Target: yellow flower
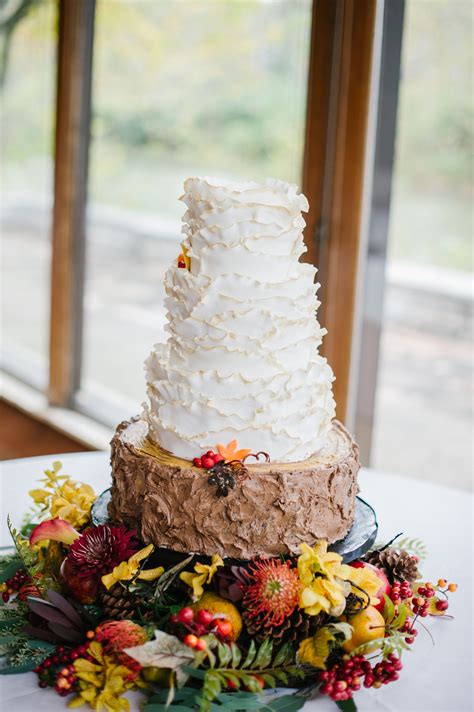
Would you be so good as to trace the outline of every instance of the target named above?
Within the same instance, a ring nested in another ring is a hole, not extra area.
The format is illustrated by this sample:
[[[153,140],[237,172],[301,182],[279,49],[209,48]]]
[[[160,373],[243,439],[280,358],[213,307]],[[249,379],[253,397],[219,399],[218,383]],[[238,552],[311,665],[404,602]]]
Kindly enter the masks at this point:
[[[200,598],[204,592],[203,585],[211,582],[213,577],[217,570],[217,568],[224,565],[222,558],[218,555],[214,555],[212,558],[212,563],[209,565],[199,563],[195,563],[194,570],[197,573],[186,572],[180,573],[180,578],[189,586],[193,588],[193,596],[196,600]]]
[[[53,470],[45,470],[45,477],[41,480],[44,486],[43,488],[33,489],[29,493],[35,503],[40,506],[43,512],[49,511],[51,518],[59,517],[77,528],[83,527],[90,519],[90,512],[92,505],[96,498],[94,490],[88,485],[72,480],[69,476],[58,474],[62,466],[60,462],[53,462]]]
[[[303,584],[309,584],[312,580],[315,574],[321,574],[328,577],[332,577],[339,576],[342,562],[342,557],[334,552],[327,552],[327,540],[319,540],[313,549],[304,543],[300,545],[301,554],[298,559],[298,567],[299,577]]]
[[[108,712],[127,712],[130,708],[128,700],[122,697],[125,692],[135,686],[144,685],[138,680],[134,679],[130,669],[123,665],[116,663],[114,659],[104,654],[101,643],[93,641],[87,652],[94,658],[94,662],[79,657],[73,664],[79,685],[78,695],[69,703],[69,707],[74,708],[87,703],[98,712],[104,709]]]
[[[300,608],[303,608],[308,615],[317,615],[323,611],[333,616],[340,616],[346,606],[346,597],[350,591],[350,585],[343,580],[343,574],[345,567],[342,563],[342,557],[335,553],[327,551],[327,541],[320,539],[313,548],[304,543],[300,545],[301,553],[298,559],[298,569],[299,577],[303,585],[299,601]]]
[[[140,562],[148,557],[155,547],[151,544],[134,554],[126,561],[122,561],[119,565],[115,567],[111,573],[102,576],[101,581],[108,590],[113,586],[120,581],[129,581],[136,578],[148,581],[152,581],[158,578],[164,573],[164,567],[158,567],[151,569],[140,570]]]
[[[368,567],[364,566],[365,567],[356,568],[351,566],[343,565],[341,575],[345,579],[356,585],[352,587],[352,592],[360,598],[362,594],[361,589],[368,595],[370,605],[377,605],[381,600],[375,596],[381,587],[381,582],[378,576]]]
[[[322,610],[332,616],[337,617],[344,611],[346,604],[346,597],[350,590],[350,586],[340,579],[328,579],[322,576],[317,576],[310,585],[304,588],[300,593],[299,606],[304,609],[306,614],[311,615],[318,615]]]

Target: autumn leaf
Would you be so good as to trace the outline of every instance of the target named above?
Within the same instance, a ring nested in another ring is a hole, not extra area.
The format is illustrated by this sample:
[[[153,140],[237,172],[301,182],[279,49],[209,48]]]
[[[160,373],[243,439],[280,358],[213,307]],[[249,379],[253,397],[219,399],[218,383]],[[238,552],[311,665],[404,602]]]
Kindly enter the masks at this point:
[[[186,682],[188,675],[181,670],[182,666],[189,663],[194,660],[194,655],[191,649],[176,637],[159,630],[155,630],[155,639],[148,642],[142,645],[124,649],[125,653],[140,663],[141,667],[149,667],[166,668],[172,670],[176,675],[178,686],[180,686]]]
[[[251,449],[241,449],[237,450],[237,440],[234,439],[225,446],[221,444],[217,444],[217,449],[220,455],[224,458],[226,462],[237,460],[242,461],[247,455],[251,453]]]

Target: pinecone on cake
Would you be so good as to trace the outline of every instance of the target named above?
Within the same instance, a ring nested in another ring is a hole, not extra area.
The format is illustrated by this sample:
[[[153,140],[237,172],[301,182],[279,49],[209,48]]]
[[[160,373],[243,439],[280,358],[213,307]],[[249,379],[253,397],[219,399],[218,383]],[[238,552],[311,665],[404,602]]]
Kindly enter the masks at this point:
[[[371,552],[365,557],[365,561],[375,566],[384,572],[391,585],[396,581],[406,581],[411,583],[417,580],[420,576],[417,566],[417,559],[405,551],[398,551],[392,548],[378,550]]]
[[[121,584],[117,583],[110,590],[102,589],[100,595],[100,602],[103,607],[105,616],[108,618],[116,620],[128,620],[133,618],[136,605],[135,597],[125,588]]]

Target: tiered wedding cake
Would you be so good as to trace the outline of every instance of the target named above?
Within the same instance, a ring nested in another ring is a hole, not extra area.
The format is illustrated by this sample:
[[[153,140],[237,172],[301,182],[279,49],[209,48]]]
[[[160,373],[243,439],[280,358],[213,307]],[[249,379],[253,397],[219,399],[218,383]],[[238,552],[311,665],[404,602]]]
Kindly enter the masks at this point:
[[[302,235],[308,203],[295,186],[278,181],[232,183],[192,177],[186,181],[182,253],[166,274],[168,341],[155,347],[146,363],[148,398],[142,417],[120,426],[112,444],[113,491],[112,512],[114,518],[137,526],[143,539],[177,550],[244,558],[296,552],[301,541],[311,544],[320,537],[333,542],[346,534],[353,517],[358,461],[357,447],[340,424],[332,421],[335,409],[331,386],[334,374],[318,352],[324,332],[316,321],[316,267],[298,261],[305,249]],[[190,462],[203,453],[237,440],[229,449],[268,453],[269,463],[245,464],[247,472],[219,498],[209,482],[209,473]]]

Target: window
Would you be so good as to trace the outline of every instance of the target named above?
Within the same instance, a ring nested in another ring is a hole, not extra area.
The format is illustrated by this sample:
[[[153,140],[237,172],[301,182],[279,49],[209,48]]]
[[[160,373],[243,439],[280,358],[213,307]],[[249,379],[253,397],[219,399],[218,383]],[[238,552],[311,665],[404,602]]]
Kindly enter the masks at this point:
[[[184,3],[166,0],[160,3],[98,0],[95,28],[93,110],[89,196],[90,204],[87,245],[83,390],[94,396],[127,398],[121,412],[137,411],[144,396],[143,362],[155,342],[166,338],[163,277],[168,266],[179,253],[183,204],[178,201],[184,179],[192,174],[263,178],[269,175],[300,182],[301,178],[311,17],[310,0],[270,3],[261,1]],[[111,424],[117,420],[116,410],[110,414]]]
[[[2,185],[1,216],[2,249],[1,254],[2,309],[1,314],[3,360],[14,367],[25,379],[42,388],[47,386],[48,360],[50,239],[52,196],[52,146],[54,111],[55,61],[56,36],[55,27],[56,7],[52,0],[33,7],[15,23],[14,19],[17,3],[5,4],[0,17],[4,63],[0,70],[0,87],[2,107],[1,180]]]
[[[394,4],[384,40],[386,52],[385,100],[399,82],[398,120],[396,125],[391,204],[388,231],[384,312],[377,311],[384,266],[380,224],[383,220],[383,202],[388,208],[388,192],[375,208],[372,233],[373,267],[368,273],[369,288],[366,309],[367,321],[372,320],[372,330],[367,329],[361,360],[365,390],[359,390],[359,436],[366,462],[380,469],[469,488],[472,474],[472,369],[472,126],[472,35],[474,10],[471,2],[433,3],[411,0],[405,3],[400,79],[397,75],[392,36],[401,21]],[[391,118],[381,111],[379,121],[379,195],[387,188],[387,159]],[[369,424],[363,411],[372,384],[376,393]],[[376,346],[374,329],[381,329],[378,377],[374,365]]]

